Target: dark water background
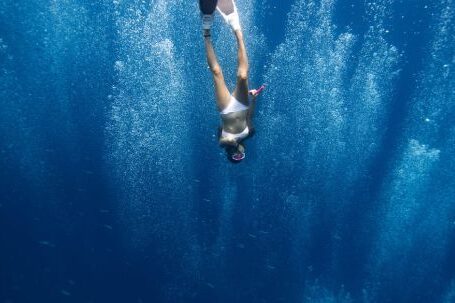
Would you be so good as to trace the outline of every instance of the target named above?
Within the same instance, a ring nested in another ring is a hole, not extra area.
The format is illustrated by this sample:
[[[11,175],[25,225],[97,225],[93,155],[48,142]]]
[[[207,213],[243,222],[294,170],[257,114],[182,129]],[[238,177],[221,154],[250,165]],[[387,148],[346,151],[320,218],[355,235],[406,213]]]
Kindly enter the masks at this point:
[[[454,0],[413,1],[238,0],[251,66],[251,81],[255,86],[264,82],[269,86],[258,103],[257,135],[248,144],[247,160],[233,167],[217,146],[216,131],[219,122],[214,103],[212,83],[206,66],[196,3],[160,0],[126,1],[49,0],[1,1],[0,10],[0,302],[246,302],[341,302],[455,303],[455,159]],[[213,34],[216,49],[231,88],[235,73],[235,42],[228,28],[217,18]]]

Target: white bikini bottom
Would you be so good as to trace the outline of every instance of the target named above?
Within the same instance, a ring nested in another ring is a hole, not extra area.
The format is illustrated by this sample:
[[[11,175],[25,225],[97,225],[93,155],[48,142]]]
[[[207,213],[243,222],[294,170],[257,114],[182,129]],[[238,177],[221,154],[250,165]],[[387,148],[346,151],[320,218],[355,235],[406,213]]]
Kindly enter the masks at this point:
[[[231,97],[229,103],[220,113],[224,115],[227,114],[241,111],[248,110],[248,106],[244,105],[233,96],[231,94]]]

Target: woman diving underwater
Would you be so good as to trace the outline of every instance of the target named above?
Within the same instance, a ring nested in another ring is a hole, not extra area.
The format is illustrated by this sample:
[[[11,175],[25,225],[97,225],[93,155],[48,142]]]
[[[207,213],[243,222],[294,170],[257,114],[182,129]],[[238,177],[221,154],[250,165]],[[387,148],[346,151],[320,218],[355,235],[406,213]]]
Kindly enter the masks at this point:
[[[217,107],[220,113],[222,123],[219,138],[220,145],[225,148],[229,160],[234,163],[238,163],[245,158],[245,146],[242,142],[253,135],[254,131],[252,120],[255,107],[256,98],[264,88],[263,86],[255,90],[248,90],[248,76],[249,68],[248,59],[240,24],[239,17],[236,6],[233,0],[200,0],[199,3],[201,12],[203,33],[207,60],[210,69],[213,75]],[[215,8],[219,11],[223,18],[231,27],[237,41],[238,49],[238,62],[236,86],[231,95],[226,85],[222,70],[217,60],[211,39],[211,34],[210,30],[213,23]],[[251,95],[251,101],[248,99]]]

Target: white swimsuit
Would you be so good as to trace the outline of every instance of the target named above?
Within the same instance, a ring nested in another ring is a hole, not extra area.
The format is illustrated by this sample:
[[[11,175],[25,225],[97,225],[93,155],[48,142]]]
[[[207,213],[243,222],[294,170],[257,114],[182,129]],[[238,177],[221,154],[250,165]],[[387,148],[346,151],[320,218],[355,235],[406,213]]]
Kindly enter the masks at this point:
[[[225,115],[231,113],[248,110],[248,106],[245,105],[238,101],[235,97],[231,95],[231,98],[227,107],[220,112],[220,114]],[[249,129],[247,125],[244,130],[240,133],[235,134],[227,132],[223,129],[222,130],[221,137],[224,138],[232,139],[237,141],[246,138],[249,134]]]

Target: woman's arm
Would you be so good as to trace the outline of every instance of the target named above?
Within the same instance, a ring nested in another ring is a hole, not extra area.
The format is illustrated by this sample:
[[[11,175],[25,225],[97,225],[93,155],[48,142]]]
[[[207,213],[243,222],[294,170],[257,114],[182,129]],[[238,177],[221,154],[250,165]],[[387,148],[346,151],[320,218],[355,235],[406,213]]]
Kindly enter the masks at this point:
[[[250,94],[252,96],[251,100],[247,114],[247,124],[250,130],[252,130],[254,133],[254,128],[252,120],[253,120],[256,104],[256,100],[260,93],[265,89],[265,85],[264,84],[257,89],[253,89],[249,91],[249,96]]]
[[[252,96],[249,106],[248,112],[247,113],[246,120],[248,127],[250,130],[254,129],[253,123],[253,119],[256,105],[256,101],[257,95],[252,94],[250,93]]]

